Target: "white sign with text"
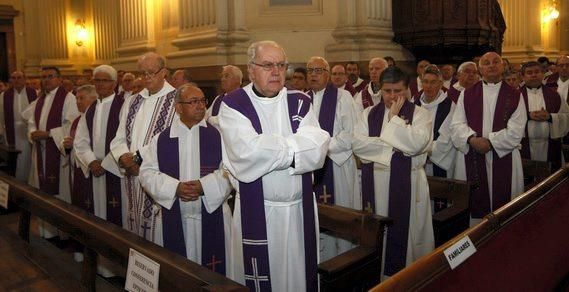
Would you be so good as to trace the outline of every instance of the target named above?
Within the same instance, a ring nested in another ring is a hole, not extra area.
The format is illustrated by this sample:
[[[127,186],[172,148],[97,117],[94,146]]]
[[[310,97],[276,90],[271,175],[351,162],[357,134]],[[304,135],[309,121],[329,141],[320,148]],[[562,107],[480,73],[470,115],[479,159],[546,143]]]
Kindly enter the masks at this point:
[[[6,209],[8,208],[8,200],[9,188],[9,184],[5,183],[4,181],[0,180],[0,206]]]
[[[444,251],[445,256],[451,268],[451,269],[455,269],[459,265],[476,252],[476,248],[468,236],[466,236],[455,243]]]
[[[131,248],[129,252],[129,258],[126,278],[125,289],[134,292],[145,292],[158,291],[158,286],[160,265],[154,261],[135,250]]]

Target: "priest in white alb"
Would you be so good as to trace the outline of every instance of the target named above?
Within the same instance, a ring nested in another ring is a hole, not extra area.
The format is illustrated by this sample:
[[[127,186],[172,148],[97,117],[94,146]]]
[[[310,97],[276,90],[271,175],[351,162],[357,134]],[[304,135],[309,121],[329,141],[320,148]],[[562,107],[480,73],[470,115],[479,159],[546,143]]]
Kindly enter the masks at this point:
[[[380,103],[382,98],[381,93],[379,79],[382,73],[388,66],[388,64],[386,60],[382,58],[372,58],[369,62],[369,66],[370,82],[360,91],[354,96],[355,107],[359,115],[367,108]]]
[[[381,276],[391,276],[407,266],[422,256],[432,251],[434,247],[434,240],[428,184],[424,168],[426,158],[432,139],[432,122],[428,111],[408,101],[408,92],[409,77],[397,67],[389,67],[383,71],[379,81],[382,93],[382,102],[365,110],[361,115],[354,131],[353,151],[362,161],[362,196],[363,210],[383,216],[387,216],[394,219],[394,224],[388,228],[384,241],[384,252]]]
[[[328,150],[329,134],[320,128],[315,114],[310,108],[310,100],[307,95],[295,90],[288,91],[284,86],[287,60],[283,47],[272,41],[261,41],[252,44],[248,50],[248,72],[252,83],[229,94],[222,102],[218,117],[224,145],[223,162],[231,174],[231,181],[237,192],[232,233],[232,258],[234,262],[229,276],[236,281],[245,285],[254,291],[318,291],[317,263],[318,258],[317,243],[318,225],[316,215],[316,204],[312,189],[312,171],[322,167]]]
[[[465,90],[460,94],[451,125],[452,140],[456,148],[463,154],[456,159],[463,159],[465,163],[456,163],[455,177],[462,180],[466,180],[471,184],[470,207],[471,217],[470,222],[471,226],[477,223],[487,214],[496,210],[524,191],[523,172],[520,151],[520,143],[523,136],[527,119],[524,101],[519,91],[511,87],[502,81],[504,65],[500,56],[494,52],[490,52],[483,55],[479,62],[479,69],[483,80]],[[458,167],[464,164],[464,168]]]
[[[140,184],[139,177],[139,168],[142,161],[140,150],[150,142],[152,138],[170,126],[175,115],[174,104],[175,89],[165,81],[166,71],[164,57],[152,52],[143,55],[139,58],[138,67],[145,86],[143,90],[124,103],[120,116],[120,123],[115,137],[110,144],[110,150],[112,154],[112,159],[107,159],[102,162],[102,167],[120,177],[124,174],[121,185],[125,200],[121,203],[127,207],[122,219],[123,227],[153,242],[161,242],[162,233],[159,213],[161,209],[143,189]]]
[[[140,170],[140,179],[143,187],[161,207],[163,242],[156,243],[214,271],[225,275],[230,265],[231,211],[226,201],[231,189],[227,175],[220,167],[222,158],[220,135],[216,128],[205,120],[206,100],[202,91],[193,85],[185,84],[178,88],[176,95],[176,110],[178,114],[171,126],[155,137],[142,153],[143,161]]]
[[[525,136],[522,140],[522,158],[540,161],[545,161],[550,162],[553,170],[560,168],[564,163],[565,160],[563,156],[561,139],[566,135],[569,129],[569,107],[566,102],[555,90],[542,84],[543,76],[540,63],[533,61],[522,64],[521,73],[524,84],[520,89],[525,103],[528,109],[527,126],[525,130]]]
[[[0,132],[3,137],[3,143],[20,151],[17,158],[17,163],[15,171],[15,178],[21,181],[27,182],[29,174],[31,161],[30,158],[31,146],[27,136],[27,122],[28,118],[22,116],[22,113],[37,97],[36,91],[32,88],[26,86],[25,74],[21,71],[14,71],[10,76],[10,86],[7,90],[0,94]]]

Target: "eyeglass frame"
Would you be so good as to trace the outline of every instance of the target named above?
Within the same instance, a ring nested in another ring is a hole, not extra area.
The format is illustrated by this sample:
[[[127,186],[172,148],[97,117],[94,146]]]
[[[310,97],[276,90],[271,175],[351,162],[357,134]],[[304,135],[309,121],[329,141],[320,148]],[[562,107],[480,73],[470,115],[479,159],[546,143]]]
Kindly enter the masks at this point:
[[[177,101],[177,103],[182,104],[187,104],[192,106],[196,106],[198,103],[202,103],[205,106],[207,106],[209,102],[208,103],[208,99],[204,98],[200,99],[194,99],[187,101]]]
[[[324,73],[324,72],[328,72],[329,70],[325,68],[306,68],[307,74],[310,74],[315,73],[316,75],[320,75]]]
[[[154,78],[159,72],[165,68],[166,67],[162,67],[160,68],[154,72],[151,73],[146,71],[144,72],[139,72],[142,78]]]
[[[273,70],[273,68],[277,68],[278,71],[284,71],[288,68],[289,64],[287,62],[271,63],[273,62],[262,64],[260,64],[253,61],[250,61],[250,65],[251,64],[261,67],[263,70],[268,72]]]

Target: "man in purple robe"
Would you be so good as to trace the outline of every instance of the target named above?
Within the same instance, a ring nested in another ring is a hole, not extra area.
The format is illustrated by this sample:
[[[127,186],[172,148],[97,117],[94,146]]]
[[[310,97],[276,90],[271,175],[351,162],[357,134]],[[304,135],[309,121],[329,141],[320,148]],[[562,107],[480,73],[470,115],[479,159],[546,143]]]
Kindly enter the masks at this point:
[[[452,141],[462,155],[456,159],[463,159],[465,163],[456,163],[455,178],[469,181],[471,185],[470,205],[471,225],[475,224],[487,214],[498,209],[524,191],[523,172],[520,151],[520,143],[523,136],[527,118],[525,105],[520,92],[502,81],[504,65],[500,56],[494,52],[490,52],[483,55],[479,63],[479,68],[483,80],[465,90],[460,94],[451,124]]]

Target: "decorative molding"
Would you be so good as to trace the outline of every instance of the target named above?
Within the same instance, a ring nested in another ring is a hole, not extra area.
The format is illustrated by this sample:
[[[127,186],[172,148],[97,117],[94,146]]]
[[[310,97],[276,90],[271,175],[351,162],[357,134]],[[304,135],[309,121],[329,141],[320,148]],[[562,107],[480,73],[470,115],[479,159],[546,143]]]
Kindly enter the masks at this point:
[[[310,4],[304,4],[300,5],[296,4],[286,5],[271,5],[271,0],[258,0],[261,8],[260,11],[260,16],[263,17],[267,16],[268,17],[279,15],[286,16],[300,16],[323,15],[323,0],[312,0]]]

